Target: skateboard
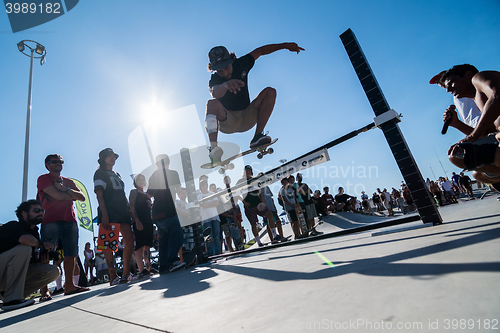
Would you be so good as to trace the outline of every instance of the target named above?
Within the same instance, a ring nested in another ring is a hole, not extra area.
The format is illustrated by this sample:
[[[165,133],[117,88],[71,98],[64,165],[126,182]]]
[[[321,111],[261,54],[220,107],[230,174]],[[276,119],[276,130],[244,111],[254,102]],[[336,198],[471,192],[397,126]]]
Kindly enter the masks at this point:
[[[109,252],[117,252],[118,248],[120,225],[119,223],[110,223],[109,225],[111,230],[107,230],[102,227],[102,223],[99,227],[99,234],[97,248],[98,251]]]
[[[267,148],[274,144],[278,139],[278,137],[269,143],[253,148],[235,155],[227,159],[214,163],[211,162],[201,165],[201,168],[206,169],[212,169],[220,166],[219,173],[224,175],[225,170],[233,170],[235,165],[231,162],[238,158],[252,153],[258,150],[257,158],[262,159],[265,155],[274,153],[274,148]]]
[[[319,218],[317,223],[311,228],[311,230],[315,230],[317,226],[321,225],[321,223],[322,225],[324,221],[320,218]]]
[[[204,242],[206,243],[208,241],[212,241],[213,239],[211,237],[212,230],[210,226],[207,226],[203,231]]]
[[[303,235],[303,237],[307,237],[309,232],[309,230],[307,226],[307,222],[304,215],[303,210],[300,208],[295,208],[296,214],[302,229]]]

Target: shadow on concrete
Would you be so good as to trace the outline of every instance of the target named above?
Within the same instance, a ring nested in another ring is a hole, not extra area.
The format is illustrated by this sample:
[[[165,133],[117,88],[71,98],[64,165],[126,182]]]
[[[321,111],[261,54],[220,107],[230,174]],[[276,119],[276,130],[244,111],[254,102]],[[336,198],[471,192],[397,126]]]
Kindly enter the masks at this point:
[[[94,297],[104,297],[111,296],[126,291],[135,284],[140,284],[141,289],[146,290],[157,290],[166,289],[164,293],[164,297],[169,298],[182,296],[199,292],[207,289],[211,286],[203,280],[211,278],[218,274],[208,267],[205,269],[199,269],[189,272],[185,270],[160,276],[156,276],[149,280],[141,280],[104,289],[92,290],[71,297],[59,296],[55,296],[52,301],[43,304],[43,306],[38,306],[32,310],[3,320],[2,316],[3,312],[0,313],[0,329],[23,321],[28,320],[57,311],[69,306],[74,306],[84,300]],[[171,277],[177,275],[177,279]],[[179,278],[182,273],[182,279]]]
[[[34,318],[60,310],[65,307],[72,306],[84,300],[95,296],[99,296],[104,294],[108,295],[123,291],[127,289],[127,285],[120,285],[113,288],[102,290],[92,290],[75,295],[76,296],[68,297],[62,295],[58,296],[53,296],[53,299],[43,304],[43,306],[38,306],[27,312],[19,314],[10,318],[2,319],[2,315],[0,313],[0,328],[6,327],[26,320],[30,320]],[[2,313],[5,314],[9,314],[12,312]],[[25,309],[31,309],[29,307]]]
[[[343,247],[334,248],[321,252],[326,253],[336,251],[363,247],[404,241],[432,236],[444,235],[446,237],[455,237],[461,234],[454,234],[461,231],[465,234],[477,234],[482,231],[473,231],[467,232],[467,231],[479,228],[493,226],[500,224],[500,222],[492,222],[494,223],[484,224],[477,226],[473,226],[464,228],[438,232],[440,226],[431,227],[430,231],[436,230],[436,232],[426,234],[383,241],[356,245],[351,245]],[[261,261],[275,260],[309,255],[311,252],[281,256],[276,256],[262,260],[251,261],[247,261],[239,265],[245,265]],[[446,224],[467,222],[475,220],[499,217],[500,214],[494,214],[485,216],[465,219],[448,222]],[[303,250],[309,248],[315,249],[318,245],[313,240],[309,243],[299,244],[296,245],[296,249],[300,249]],[[332,242],[329,244],[334,244],[346,242],[351,242],[353,238],[347,239],[340,238],[332,238]],[[372,235],[365,232],[363,233],[359,233],[359,238],[371,238]],[[273,253],[285,253],[289,251],[289,249],[275,249]],[[402,231],[413,230],[411,229],[405,230]],[[249,255],[245,255],[246,258]]]
[[[166,289],[164,293],[164,297],[169,298],[173,298],[204,291],[210,287],[209,283],[204,281],[204,280],[212,278],[218,274],[207,266],[206,268],[199,268],[196,270],[192,270],[188,272],[182,271],[167,274],[166,276],[161,276],[157,278],[154,278],[140,285],[141,289],[146,290],[155,290]],[[177,275],[179,277],[181,273],[183,278],[172,278],[172,275]]]
[[[376,257],[345,262],[334,262],[334,267],[329,266],[318,271],[305,273],[245,267],[241,265],[231,266],[227,265],[213,266],[214,269],[277,282],[299,280],[312,280],[328,278],[354,273],[373,276],[410,276],[418,279],[425,275],[429,278],[435,278],[440,275],[453,273],[474,271],[479,272],[500,272],[500,262],[480,263],[431,263],[427,264],[403,263],[396,263],[399,261],[421,257],[481,243],[500,238],[500,226],[498,228],[474,232],[473,234],[466,237],[447,241],[428,246],[380,257]],[[321,252],[323,254],[344,249],[374,246],[386,243],[391,243],[443,234],[453,234],[458,232],[500,224],[499,222],[436,233],[380,242],[329,249]],[[272,260],[309,255],[314,252],[302,253],[304,254],[275,257],[268,258]]]

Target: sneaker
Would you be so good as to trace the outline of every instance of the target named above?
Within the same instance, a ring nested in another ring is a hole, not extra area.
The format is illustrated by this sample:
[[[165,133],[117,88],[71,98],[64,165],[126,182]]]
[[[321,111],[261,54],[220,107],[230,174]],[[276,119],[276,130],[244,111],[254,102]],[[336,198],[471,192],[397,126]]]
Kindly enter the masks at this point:
[[[275,236],[274,239],[280,242],[284,242],[288,241],[288,239],[278,234],[278,235]]]
[[[169,271],[170,273],[175,271],[185,266],[187,264],[184,262],[177,261],[175,262],[170,266]]]
[[[64,292],[64,288],[58,288],[60,289],[55,289],[52,293],[52,295],[55,295],[60,294]]]
[[[127,278],[128,283],[129,282],[137,280],[139,277],[140,276],[130,273]]]
[[[317,231],[313,231],[309,234],[312,236],[316,236],[321,235],[324,233],[322,232]]]
[[[35,303],[35,299],[31,299],[27,300],[23,299],[21,300],[14,300],[3,304],[3,308],[2,306],[3,311],[8,311],[13,310],[27,306],[33,305]]]
[[[263,145],[266,144],[270,143],[272,141],[271,137],[266,134],[260,133],[254,137],[250,143],[250,148],[253,149]]]
[[[141,278],[145,278],[149,277],[151,273],[146,269],[145,269],[140,273],[138,274],[138,278],[141,279]]]
[[[210,154],[209,152],[209,157],[211,161],[212,165],[213,164],[221,162],[221,158],[223,154],[223,152],[222,148],[216,146],[212,148],[209,148]]]
[[[110,282],[110,286],[114,286],[119,284],[121,282],[121,278],[120,276],[116,276],[113,281]]]
[[[138,276],[131,273],[128,274],[123,276],[122,277],[119,282],[121,284],[122,284],[137,280],[138,278]]]

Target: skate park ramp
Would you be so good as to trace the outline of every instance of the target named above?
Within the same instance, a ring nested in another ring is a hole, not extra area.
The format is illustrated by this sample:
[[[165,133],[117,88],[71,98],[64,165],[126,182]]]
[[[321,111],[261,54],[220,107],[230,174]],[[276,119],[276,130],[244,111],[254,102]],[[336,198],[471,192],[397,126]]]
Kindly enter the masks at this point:
[[[330,213],[327,217],[323,218],[323,223],[317,226],[316,230],[324,233],[325,234],[329,234],[341,231],[384,222],[397,220],[404,217],[416,217],[418,213],[412,213],[404,215],[400,212],[396,211],[394,217],[390,217],[385,214],[385,215],[374,213],[374,215],[361,214],[349,212]],[[291,236],[290,240],[294,239],[292,228],[290,223],[282,224],[283,236]],[[259,233],[262,243],[267,244],[271,242],[265,227]],[[422,222],[412,223],[412,227],[416,227],[425,226]],[[254,249],[258,248],[258,244],[254,243],[249,249]],[[318,223],[318,218],[315,218],[315,222]],[[408,224],[406,228],[410,227]]]

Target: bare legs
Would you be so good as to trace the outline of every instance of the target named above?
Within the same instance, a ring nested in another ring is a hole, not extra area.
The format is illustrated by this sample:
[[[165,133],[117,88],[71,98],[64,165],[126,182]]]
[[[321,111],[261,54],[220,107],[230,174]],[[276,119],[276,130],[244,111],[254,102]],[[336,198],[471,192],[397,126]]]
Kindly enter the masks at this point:
[[[276,98],[277,94],[275,88],[267,87],[259,93],[259,95],[252,102],[257,110],[258,110],[257,123],[255,134],[262,133],[269,119],[274,108]],[[227,117],[226,111],[218,99],[212,99],[207,102],[206,109],[206,116],[210,114],[215,115],[218,121],[221,122],[225,121]],[[207,132],[211,146],[216,145],[218,138],[218,130],[209,134],[207,130]]]

